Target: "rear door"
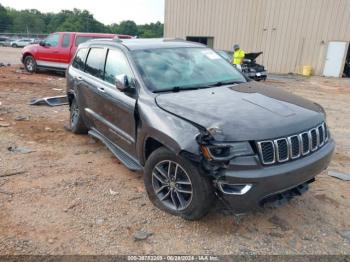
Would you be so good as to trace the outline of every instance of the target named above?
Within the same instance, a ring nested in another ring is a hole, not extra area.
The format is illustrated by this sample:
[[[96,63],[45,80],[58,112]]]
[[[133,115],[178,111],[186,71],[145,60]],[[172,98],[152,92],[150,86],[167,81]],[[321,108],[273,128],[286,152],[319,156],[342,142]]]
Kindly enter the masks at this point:
[[[71,62],[72,55],[71,54],[71,48],[73,39],[72,38],[72,34],[68,33],[64,33],[61,38],[60,45],[60,47],[58,51],[59,57],[60,62],[68,64]]]
[[[101,98],[100,92],[103,92],[103,87],[101,88],[104,84],[103,80],[104,72],[104,67],[107,49],[100,47],[91,47],[88,54],[86,61],[85,68],[85,72],[82,77],[78,78],[79,83],[78,85],[80,97],[83,102],[84,112],[89,121],[89,125],[95,128],[103,133],[104,126],[101,120],[102,111],[102,107],[104,102],[102,96]]]

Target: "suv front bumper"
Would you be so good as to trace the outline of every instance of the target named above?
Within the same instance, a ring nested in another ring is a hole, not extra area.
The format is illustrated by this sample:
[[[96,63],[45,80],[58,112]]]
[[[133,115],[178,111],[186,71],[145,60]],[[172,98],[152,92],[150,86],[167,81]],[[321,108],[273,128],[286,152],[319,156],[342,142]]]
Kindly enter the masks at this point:
[[[271,198],[271,196],[290,190],[313,180],[314,177],[327,168],[330,162],[335,146],[334,140],[330,139],[325,145],[317,151],[300,159],[277,165],[267,166],[261,166],[257,168],[252,168],[248,165],[244,168],[239,168],[238,170],[230,169],[222,170],[217,181],[218,184],[222,183],[232,185],[250,185],[249,190],[245,192],[238,192],[243,194],[231,194],[223,193],[222,190],[218,190],[219,198],[224,202],[225,206],[235,213],[244,213],[251,210],[257,209],[262,206],[266,199]]]

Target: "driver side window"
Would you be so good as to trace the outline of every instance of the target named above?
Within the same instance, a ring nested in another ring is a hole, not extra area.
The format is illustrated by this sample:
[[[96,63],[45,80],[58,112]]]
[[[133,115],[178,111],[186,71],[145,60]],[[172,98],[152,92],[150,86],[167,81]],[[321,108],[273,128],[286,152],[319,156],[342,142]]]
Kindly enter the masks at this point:
[[[59,39],[59,34],[51,34],[53,35],[49,35],[45,40],[45,45],[52,47],[56,47],[58,45]]]
[[[133,76],[132,71],[128,62],[126,58],[122,52],[118,50],[114,49],[110,49],[108,53],[108,54],[105,67],[105,81],[114,85],[116,84],[116,77],[123,74],[127,75],[129,79],[133,78]]]

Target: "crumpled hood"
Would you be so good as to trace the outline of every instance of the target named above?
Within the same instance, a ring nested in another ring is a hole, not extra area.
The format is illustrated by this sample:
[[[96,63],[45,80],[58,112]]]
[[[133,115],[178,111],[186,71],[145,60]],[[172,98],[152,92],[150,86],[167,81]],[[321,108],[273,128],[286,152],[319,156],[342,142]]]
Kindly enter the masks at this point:
[[[156,101],[159,107],[172,114],[195,123],[207,129],[212,128],[218,128],[222,131],[215,138],[220,141],[237,141],[260,140],[282,137],[298,133],[320,124],[324,119],[324,110],[317,104],[274,87],[254,82],[248,82],[243,84],[232,86],[226,86],[214,88],[173,93],[160,94],[156,97]]]

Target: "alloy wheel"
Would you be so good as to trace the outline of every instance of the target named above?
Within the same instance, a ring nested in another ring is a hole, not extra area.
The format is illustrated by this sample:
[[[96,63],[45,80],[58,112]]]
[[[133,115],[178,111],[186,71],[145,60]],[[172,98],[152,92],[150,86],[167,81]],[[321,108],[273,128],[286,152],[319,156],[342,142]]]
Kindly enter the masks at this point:
[[[34,62],[32,58],[28,58],[26,62],[26,66],[28,71],[33,71],[34,67]]]
[[[71,126],[75,126],[78,120],[79,116],[79,109],[78,105],[74,102],[73,101],[71,108]]]
[[[190,179],[187,173],[181,165],[173,161],[169,160],[164,160],[155,165],[152,172],[152,183],[153,189],[155,193],[158,198],[164,205],[170,209],[174,210],[179,211],[186,209],[190,204],[192,200],[193,190],[192,184]]]

